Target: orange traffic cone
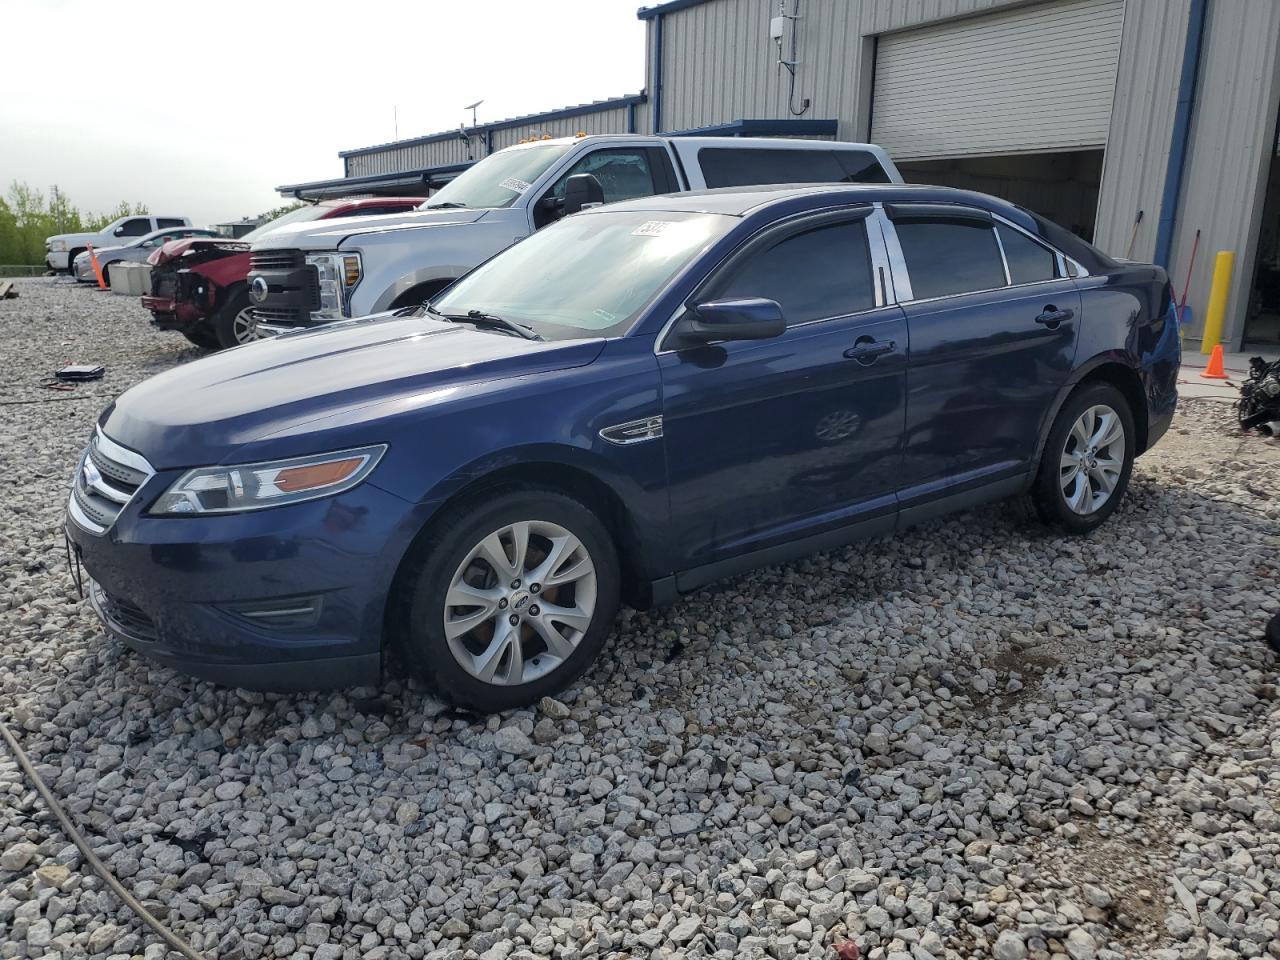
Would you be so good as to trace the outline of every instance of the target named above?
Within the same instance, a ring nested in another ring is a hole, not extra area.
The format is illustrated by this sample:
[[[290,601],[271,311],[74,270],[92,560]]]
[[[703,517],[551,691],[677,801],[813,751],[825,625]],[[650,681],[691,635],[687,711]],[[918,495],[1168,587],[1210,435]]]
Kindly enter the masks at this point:
[[[1214,346],[1207,365],[1200,375],[1202,378],[1227,380],[1228,376],[1225,371],[1224,366],[1224,358],[1223,349],[1221,343]]]
[[[91,264],[98,283],[99,289],[108,289],[102,271],[95,253],[91,244],[87,244],[87,248],[91,258]]]

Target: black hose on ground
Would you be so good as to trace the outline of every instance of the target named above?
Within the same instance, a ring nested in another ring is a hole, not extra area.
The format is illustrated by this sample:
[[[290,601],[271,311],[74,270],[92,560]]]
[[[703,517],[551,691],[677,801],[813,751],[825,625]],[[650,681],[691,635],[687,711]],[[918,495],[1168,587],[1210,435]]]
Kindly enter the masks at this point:
[[[174,933],[146,909],[120,882],[96,855],[37,772],[18,742],[6,725],[0,720],[0,733],[20,766],[61,825],[64,832],[80,851],[89,865],[122,901],[133,912],[174,950],[190,960],[208,960]]]

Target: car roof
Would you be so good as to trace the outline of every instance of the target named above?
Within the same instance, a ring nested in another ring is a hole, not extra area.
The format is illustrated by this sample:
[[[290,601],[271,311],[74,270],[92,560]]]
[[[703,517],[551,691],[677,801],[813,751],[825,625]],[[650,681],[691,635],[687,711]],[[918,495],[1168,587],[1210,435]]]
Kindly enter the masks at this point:
[[[819,206],[823,200],[831,205],[851,205],[876,202],[887,203],[906,202],[953,203],[969,205],[1021,221],[1028,216],[1024,210],[1006,201],[985,194],[946,187],[904,184],[823,184],[768,185],[729,187],[647,197],[613,203],[602,209],[614,211],[701,212],[743,217],[758,212],[770,206],[800,199],[809,199]]]
[[[216,235],[216,232],[210,228],[196,227],[184,224],[182,225],[158,229],[134,238],[133,242],[137,243],[175,231],[188,231],[210,235]]]

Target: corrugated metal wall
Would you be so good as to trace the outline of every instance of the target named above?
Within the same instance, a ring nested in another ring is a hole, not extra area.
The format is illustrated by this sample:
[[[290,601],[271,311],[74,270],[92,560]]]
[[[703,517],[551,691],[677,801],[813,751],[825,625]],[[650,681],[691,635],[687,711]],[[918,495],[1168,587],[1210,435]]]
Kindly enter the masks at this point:
[[[391,173],[466,162],[468,158],[468,144],[456,136],[444,139],[399,146],[392,145],[369,152],[345,156],[346,176],[356,176]],[[571,136],[582,130],[589,134],[627,133],[628,107],[620,106],[609,109],[500,129],[493,131],[493,149],[497,150],[533,136],[549,135],[553,137]],[[643,131],[648,127],[647,104],[636,104],[636,130]],[[473,136],[470,142],[472,159],[479,159],[486,155],[482,136]]]
[[[899,159],[1011,154],[1100,147],[1106,143],[1120,42],[1123,0],[1062,0],[884,35],[876,53],[871,139]]]
[[[1237,261],[1228,304],[1227,341],[1239,345],[1252,280],[1259,224],[1274,140],[1277,111],[1280,106],[1280,2],[1273,0],[1216,0],[1210,4],[1201,66],[1199,94],[1192,123],[1190,146],[1172,257],[1177,291],[1181,292],[1196,228],[1203,230],[1191,287],[1198,332],[1207,301],[1214,254],[1219,249],[1234,249]]]
[[[1237,341],[1242,330],[1270,148],[1280,96],[1280,0],[1211,0],[1196,110],[1172,257],[1172,271],[1180,293],[1195,229],[1204,230],[1189,299],[1203,318],[1213,252],[1224,247],[1237,250],[1237,267],[1229,311],[1228,334]],[[1138,209],[1145,211],[1132,254],[1137,259],[1153,257],[1188,17],[1189,0],[1126,0],[1094,240],[1111,254],[1125,255]],[[788,118],[787,75],[777,67],[778,47],[769,37],[769,19],[777,13],[777,0],[712,0],[663,15],[663,130],[680,130],[751,118]],[[800,0],[795,104],[808,97],[807,118],[837,119],[840,139],[859,140],[869,138],[876,35],[1023,4],[1018,0]],[[650,20],[648,91],[654,92],[653,28]],[[787,12],[794,12],[796,0],[785,0]],[[790,55],[789,34],[781,52]]]
[[[777,66],[778,47],[769,37],[769,21],[777,12],[777,0],[713,0],[664,15],[664,71],[663,130],[670,131],[690,129],[742,118],[785,118],[792,115],[788,103],[788,74]],[[794,107],[807,97],[813,102],[805,117],[840,120],[840,139],[865,140],[868,117],[873,35],[1011,5],[1022,0],[799,0],[801,18],[797,27],[797,77]],[[790,58],[790,33],[784,39],[783,56]],[[785,0],[788,14],[795,11],[797,0]],[[652,67],[646,89],[654,91]]]

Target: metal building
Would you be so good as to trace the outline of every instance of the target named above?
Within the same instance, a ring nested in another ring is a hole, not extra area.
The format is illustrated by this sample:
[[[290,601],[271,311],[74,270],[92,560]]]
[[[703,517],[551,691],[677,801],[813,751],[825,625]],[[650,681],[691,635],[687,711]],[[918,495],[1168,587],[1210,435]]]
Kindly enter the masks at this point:
[[[1007,197],[1078,231],[1111,254],[1166,264],[1181,294],[1197,230],[1201,235],[1188,295],[1197,325],[1203,320],[1215,251],[1236,252],[1225,333],[1227,344],[1280,343],[1280,167],[1277,163],[1277,114],[1280,109],[1280,2],[1273,0],[674,0],[638,12],[649,24],[647,84],[650,112],[660,130],[679,130],[749,118],[799,117],[837,121],[839,139],[876,141],[888,150],[909,180],[968,187]]]
[[[999,195],[1049,216],[1115,255],[1165,264],[1181,294],[1197,233],[1201,236],[1188,289],[1197,330],[1204,317],[1215,251],[1232,249],[1236,256],[1224,338],[1229,345],[1280,343],[1280,166],[1277,162],[1277,114],[1280,109],[1280,0],[671,0],[638,11],[647,25],[646,92],[634,96],[345,152],[343,180],[280,187],[284,193],[316,194],[433,186],[493,149],[530,136],[588,131],[828,136],[877,142],[887,148],[909,180],[967,187]]]

